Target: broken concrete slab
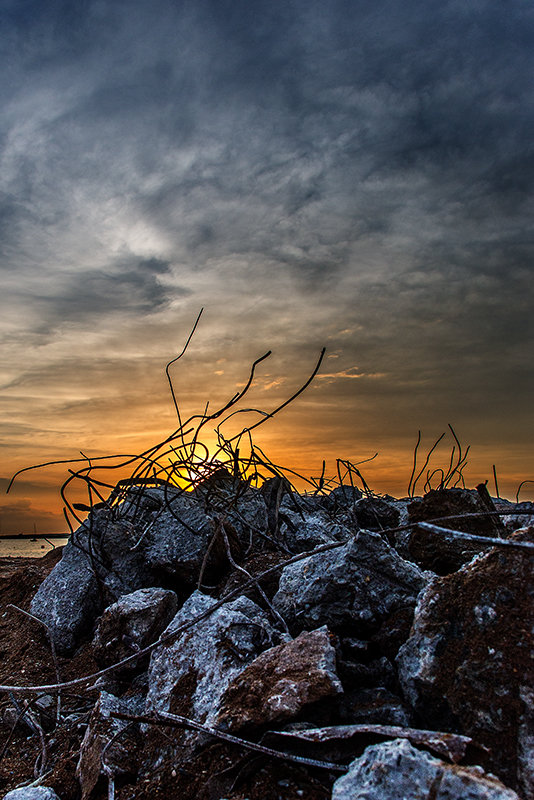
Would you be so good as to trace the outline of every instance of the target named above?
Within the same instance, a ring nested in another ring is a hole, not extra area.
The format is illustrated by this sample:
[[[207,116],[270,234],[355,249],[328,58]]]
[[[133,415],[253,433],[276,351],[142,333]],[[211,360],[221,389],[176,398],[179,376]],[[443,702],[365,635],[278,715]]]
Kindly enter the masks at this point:
[[[150,715],[164,711],[192,718],[199,722],[213,724],[219,712],[221,699],[233,679],[264,650],[279,643],[280,639],[270,624],[265,613],[252,601],[245,597],[241,597],[218,608],[211,614],[177,636],[175,640],[157,647],[151,655],[148,679],[149,688],[146,700],[146,713]],[[164,632],[164,637],[209,609],[216,601],[196,590],[177,614]],[[181,745],[195,741],[198,735],[185,731],[177,737]]]
[[[522,722],[526,713],[521,694],[531,683],[533,673],[532,654],[532,612],[534,596],[534,576],[532,559],[529,555],[514,551],[492,550],[450,575],[432,580],[418,599],[411,636],[400,649],[397,660],[401,684],[407,701],[425,726],[455,731],[471,736],[489,752],[481,757],[481,763],[514,788],[522,785],[525,755],[521,748],[531,749],[527,738],[521,739]]]
[[[332,551],[311,556],[303,561],[285,567],[280,578],[279,590],[272,601],[275,607],[293,629],[313,629],[326,624],[330,630],[337,631],[347,628],[352,636],[368,636],[379,628],[383,620],[400,608],[415,606],[417,595],[426,583],[427,578],[417,566],[406,561],[376,533],[360,530],[347,544]]]
[[[227,561],[224,540],[217,532],[217,524],[215,518],[206,512],[194,497],[180,495],[158,514],[146,532],[142,548],[145,557],[153,572],[162,573],[177,578],[188,587],[196,586],[208,548],[210,547],[209,557],[205,566],[208,577],[219,570]]]
[[[70,540],[64,548],[62,557],[40,586],[31,602],[31,612],[45,623],[51,633],[57,652],[62,655],[70,654],[83,636],[90,635],[95,618],[101,611],[103,602],[98,583],[90,556],[83,550],[76,547]]]
[[[405,739],[397,739],[392,741],[368,747],[362,756],[351,763],[349,771],[334,783],[331,800],[398,800],[402,798],[417,798],[421,800],[504,800],[519,800],[518,795],[493,776],[487,774],[479,768],[460,767],[445,762],[417,749]]]
[[[288,719],[296,716],[303,707],[324,698],[342,693],[343,688],[336,672],[336,655],[328,629],[324,627],[312,632],[303,632],[294,640],[281,644],[263,652],[248,666],[239,673],[227,687],[220,701],[220,707],[215,724],[225,730],[236,731],[245,727],[262,725],[277,720]]]
[[[120,699],[107,692],[102,692],[92,712],[81,746],[76,772],[82,794],[82,800],[87,800],[91,795],[101,775],[110,774],[114,776],[123,775],[134,775],[137,770],[136,751],[139,744],[139,728],[126,721],[120,720],[112,716],[114,712],[125,713],[134,715],[143,712],[144,701],[143,697],[124,699]]]
[[[15,789],[3,796],[2,800],[61,800],[51,787],[39,786],[28,786]]]
[[[432,490],[422,497],[414,499],[408,506],[409,523],[431,521],[451,517],[439,523],[441,527],[482,536],[499,537],[503,534],[503,527],[498,517],[488,514],[488,507],[477,491],[457,488]],[[456,571],[484,549],[475,542],[444,535],[438,535],[418,527],[413,527],[410,533],[408,544],[409,555],[421,568],[430,570],[441,576]],[[492,500],[486,500],[490,505]]]
[[[153,587],[155,588],[143,588],[123,596],[104,611],[98,622],[93,642],[93,648],[96,660],[103,666],[108,666],[124,659],[155,641],[176,614],[178,607],[178,600],[174,591]],[[129,663],[125,669],[130,670],[138,668],[138,663]]]

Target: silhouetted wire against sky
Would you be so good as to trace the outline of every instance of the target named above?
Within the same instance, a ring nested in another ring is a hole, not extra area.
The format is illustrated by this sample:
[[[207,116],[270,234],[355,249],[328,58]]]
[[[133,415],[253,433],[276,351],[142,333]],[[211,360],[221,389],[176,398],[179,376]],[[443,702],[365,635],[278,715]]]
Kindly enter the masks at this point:
[[[258,369],[255,402],[268,411],[292,393],[326,347],[321,373],[304,395],[260,434],[275,459],[310,474],[320,474],[323,459],[358,459],[381,453],[369,466],[368,481],[375,490],[405,493],[418,429],[429,447],[450,421],[464,445],[471,444],[469,469],[475,482],[489,478],[496,463],[501,493],[513,496],[520,481],[534,476],[532,411],[534,326],[532,236],[534,7],[526,2],[408,0],[404,3],[330,0],[132,0],[4,1],[0,5],[2,41],[0,212],[2,477],[38,461],[140,449],[172,428],[176,417],[163,368],[180,350],[202,305],[206,309],[186,357],[176,365],[176,397],[187,415],[234,393],[254,360],[270,348],[274,355]],[[54,493],[61,476],[53,471],[31,474],[3,499],[3,529],[57,528],[61,506]]]

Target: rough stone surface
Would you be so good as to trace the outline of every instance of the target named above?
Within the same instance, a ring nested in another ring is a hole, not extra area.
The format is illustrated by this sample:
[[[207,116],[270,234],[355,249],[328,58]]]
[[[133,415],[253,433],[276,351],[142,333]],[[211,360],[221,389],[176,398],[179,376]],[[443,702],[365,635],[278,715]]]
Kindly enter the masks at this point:
[[[11,791],[3,796],[2,800],[60,800],[55,792],[51,788],[43,786],[39,786],[37,787],[22,787]]]
[[[145,724],[131,727],[111,716],[114,710],[153,714],[169,712],[261,741],[264,729],[294,738],[295,751],[312,758],[346,762],[382,736],[403,736],[407,727],[427,730],[410,742],[429,751],[439,739],[438,756],[446,759],[447,744],[471,737],[466,759],[480,768],[451,767],[401,742],[371,748],[352,767],[358,778],[341,797],[392,800],[492,800],[517,797],[487,773],[493,772],[525,800],[534,796],[534,711],[532,643],[533,565],[527,551],[488,549],[463,566],[461,562],[472,554],[450,536],[426,543],[406,531],[382,530],[420,514],[421,518],[480,510],[478,494],[451,490],[419,498],[364,497],[341,486],[330,496],[300,496],[279,476],[257,490],[221,469],[188,494],[161,482],[123,480],[107,503],[98,504],[73,539],[82,549],[68,545],[59,568],[38,591],[33,606],[52,629],[61,654],[78,646],[73,658],[59,663],[64,680],[96,672],[95,653],[102,666],[120,660],[160,637],[164,625],[172,637],[133,669],[101,677],[90,692],[64,694],[61,721],[55,721],[55,696],[43,697],[31,712],[47,731],[49,776],[44,779],[65,800],[80,800],[76,761],[84,800],[105,797],[109,775],[117,778],[117,794],[124,800],[181,796],[206,800],[329,799],[336,772],[255,757],[220,738],[180,726]],[[44,631],[29,620],[0,613],[5,682],[23,684],[54,681],[54,667]],[[6,792],[29,778],[41,746],[29,713],[16,727],[0,766],[0,780]],[[12,565],[0,565],[10,582],[1,584],[1,596],[24,607],[55,561],[24,582]],[[532,516],[531,504],[522,504],[519,518],[512,516],[518,505],[497,499],[506,523],[500,534],[521,541],[534,541],[534,527],[517,528]],[[329,542],[337,547],[319,554],[304,553],[301,562],[283,566],[289,555]],[[13,723],[21,714],[6,696],[0,710]],[[269,597],[288,622],[291,636],[269,606]],[[97,684],[102,694],[86,727]],[[443,578],[422,570],[420,564],[448,572]],[[250,584],[249,575],[258,576],[265,596]],[[201,572],[208,595],[195,591]],[[451,759],[458,762],[465,752],[448,748]],[[306,737],[301,730],[311,725],[321,733]],[[94,645],[88,640],[101,613]],[[479,487],[486,508],[493,508],[483,488]],[[493,534],[491,529],[474,530],[471,517],[468,531]]]
[[[408,504],[408,510],[410,522],[425,521],[431,521],[442,517],[458,515],[456,519],[439,522],[441,526],[485,536],[498,536],[500,530],[491,516],[469,517],[462,518],[462,515],[473,513],[483,514],[489,510],[483,503],[477,491],[457,488],[432,490],[421,498],[417,498]]]
[[[270,625],[264,612],[252,601],[245,597],[240,597],[217,609],[210,615],[182,633],[174,640],[155,649],[151,657],[149,671],[149,689],[146,701],[146,712],[150,714],[161,711],[165,711],[193,718],[197,721],[212,724],[216,718],[220,707],[220,701],[230,683],[261,652],[279,641]],[[164,636],[207,610],[215,602],[211,597],[195,591],[166,629]],[[199,737],[189,732],[185,732],[179,737],[182,743]]]
[[[342,693],[343,689],[336,672],[336,655],[327,629],[324,627],[312,632],[303,632],[294,640],[274,647],[262,653],[231,682],[222,697],[216,722],[217,726],[234,731],[247,726],[261,725],[295,716],[304,706],[326,697]]]
[[[348,541],[353,533],[344,525],[330,519],[324,510],[298,512],[286,497],[280,508],[280,530],[283,540],[291,552],[298,553],[311,550],[318,546],[334,541]]]
[[[69,541],[65,547],[61,561],[54,568],[40,586],[31,603],[31,612],[45,623],[51,632],[58,654],[69,654],[75,647],[81,637],[90,633],[94,621],[102,606],[98,585],[89,557]]]
[[[335,782],[332,793],[332,800],[402,800],[469,800],[519,800],[517,794],[492,776],[486,774],[479,768],[468,768],[453,766],[417,749],[405,739],[397,739],[392,741],[368,747],[361,757],[351,763],[348,773]]]
[[[321,498],[322,505],[330,511],[335,513],[339,511],[344,511],[348,509],[352,509],[357,502],[362,498],[362,492],[356,487],[348,485],[340,485],[334,489],[327,495]]]
[[[182,495],[157,515],[147,533],[143,546],[143,551],[151,569],[178,578],[188,586],[192,587],[197,583],[206,551],[216,532],[216,526],[214,518],[206,512],[196,498]],[[226,560],[226,553],[223,540],[218,536],[210,551],[210,558],[207,567],[207,575],[217,571]]]
[[[102,760],[104,758],[106,768],[115,776],[132,774],[136,772],[137,766],[135,758],[136,752],[135,744],[140,744],[136,740],[135,733],[129,723],[112,717],[111,712],[135,714],[141,713],[143,708],[143,698],[120,699],[106,692],[102,692],[93,710],[81,747],[76,773],[82,791],[82,800],[89,798],[101,775],[105,773]],[[121,731],[125,731],[124,736],[119,736],[108,746],[109,742]]]
[[[173,591],[156,588],[143,588],[122,597],[106,609],[99,620],[93,641],[95,657],[102,666],[108,666],[129,656],[156,640],[177,612],[178,604],[177,596]],[[132,663],[126,669],[135,669],[138,664]]]
[[[206,481],[195,490],[192,496],[198,501],[205,512],[213,515],[222,514],[226,522],[230,524],[246,547],[256,538],[258,533],[263,533],[268,529],[267,510],[264,497],[259,489],[251,488],[241,481],[237,481],[224,470],[220,470],[220,475],[215,474],[210,480]]]
[[[532,632],[534,588],[532,559],[522,553],[494,550],[484,556],[480,556],[457,572],[442,578],[435,578],[421,595],[417,605],[411,636],[401,648],[398,657],[399,676],[405,696],[425,727],[450,730],[471,736],[490,751],[481,762],[511,786],[521,786],[524,779],[522,772],[526,757],[523,749],[530,748],[527,732],[521,737],[520,731],[525,717],[525,705],[521,698],[522,689],[532,684],[533,666]]]
[[[413,607],[419,592],[425,584],[426,578],[418,567],[406,561],[376,533],[360,530],[352,540],[340,548],[322,553],[286,567],[282,573],[278,591],[273,601],[275,607],[292,627],[312,629],[326,624],[331,630],[350,629],[352,635],[367,635],[380,627],[381,622],[399,608]]]
[[[501,511],[509,511],[510,513],[502,516],[501,519],[506,529],[510,532],[512,532],[520,528],[527,528],[534,525],[534,502],[511,503],[503,500],[497,500],[496,507]]]
[[[354,507],[354,514],[358,527],[369,530],[378,531],[388,528],[393,528],[398,526],[400,521],[400,512],[397,508],[394,502],[389,502],[387,498],[373,497],[367,497],[359,500]]]
[[[86,522],[86,526],[92,525],[92,534],[97,558],[95,562],[107,591],[107,604],[116,600],[123,594],[129,593],[152,583],[152,575],[151,566],[147,559],[143,548],[137,545],[144,529],[138,523],[134,523],[129,515],[121,516],[120,508],[111,510],[104,508],[93,513]],[[144,528],[145,518],[143,514],[141,521]],[[151,512],[151,518],[156,513]]]
[[[429,491],[424,497],[413,500],[408,506],[409,523],[434,520],[443,517],[458,515],[455,519],[440,521],[439,526],[478,535],[499,537],[502,532],[499,526],[491,516],[464,517],[460,515],[475,513],[485,513],[489,510],[484,504],[476,491],[461,489],[443,489]],[[410,534],[408,547],[411,558],[424,569],[431,570],[440,575],[445,575],[457,570],[486,548],[473,541],[469,541],[443,535],[438,535],[415,527]]]
[[[32,612],[46,623],[52,631],[58,653],[68,654],[75,648],[83,637],[90,633],[95,620],[102,609],[122,595],[152,583],[151,569],[143,551],[134,547],[139,538],[139,532],[128,518],[121,518],[119,509],[99,508],[92,512],[83,524],[71,537],[64,549],[62,558],[39,588],[32,602]]]

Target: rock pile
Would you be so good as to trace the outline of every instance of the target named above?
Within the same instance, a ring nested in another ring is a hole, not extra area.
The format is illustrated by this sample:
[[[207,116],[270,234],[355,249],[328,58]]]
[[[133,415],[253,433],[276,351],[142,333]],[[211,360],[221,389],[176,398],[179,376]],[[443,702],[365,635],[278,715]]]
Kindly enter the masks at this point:
[[[88,647],[102,671],[79,685],[96,687],[100,694],[90,714],[71,705],[70,717],[86,719],[76,772],[79,788],[68,793],[51,771],[41,784],[8,792],[6,799],[50,798],[96,800],[113,794],[120,800],[179,796],[210,800],[291,800],[302,796],[312,800],[397,800],[417,797],[426,800],[509,800],[534,797],[534,748],[532,606],[534,588],[532,548],[491,546],[487,538],[527,544],[534,539],[533,510],[498,501],[489,511],[476,492],[445,488],[416,499],[364,496],[352,487],[339,487],[326,496],[300,496],[279,483],[255,489],[223,472],[186,494],[170,486],[130,486],[118,502],[93,509],[33,598],[30,612],[44,622],[63,658]],[[471,534],[464,540],[417,527],[417,522],[438,520],[449,529]]]

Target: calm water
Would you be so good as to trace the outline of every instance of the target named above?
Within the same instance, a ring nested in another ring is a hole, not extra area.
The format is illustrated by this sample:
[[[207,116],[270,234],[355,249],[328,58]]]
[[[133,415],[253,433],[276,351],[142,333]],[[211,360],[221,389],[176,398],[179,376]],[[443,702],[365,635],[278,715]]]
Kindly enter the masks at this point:
[[[28,539],[3,539],[0,536],[0,557],[42,557],[53,548],[52,544],[42,539],[37,539],[37,541],[32,541]],[[67,541],[67,537],[50,540],[57,547],[64,545]]]

